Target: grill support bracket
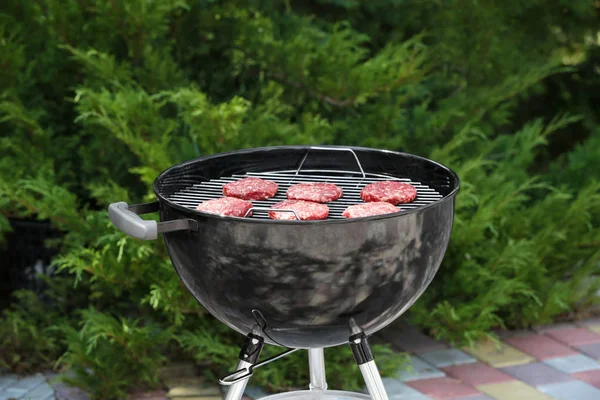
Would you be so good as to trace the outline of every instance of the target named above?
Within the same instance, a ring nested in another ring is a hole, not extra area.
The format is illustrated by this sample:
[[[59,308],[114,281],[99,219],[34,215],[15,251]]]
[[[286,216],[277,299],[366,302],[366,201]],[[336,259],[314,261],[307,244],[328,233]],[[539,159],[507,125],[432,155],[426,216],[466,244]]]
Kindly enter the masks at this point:
[[[219,384],[226,386],[230,386],[224,400],[241,400],[248,382],[254,370],[298,350],[299,349],[290,349],[273,357],[267,359],[261,362],[257,362],[265,340],[255,333],[257,329],[256,326],[252,333],[248,334],[240,352],[236,371],[220,379]],[[376,366],[371,349],[368,343],[367,336],[361,331],[353,334],[349,337],[349,343],[364,380],[368,392],[372,400],[388,400],[388,396],[380,374]],[[324,350],[320,348],[310,348],[308,352],[310,383],[308,388],[312,391],[327,391],[327,387],[324,357]]]

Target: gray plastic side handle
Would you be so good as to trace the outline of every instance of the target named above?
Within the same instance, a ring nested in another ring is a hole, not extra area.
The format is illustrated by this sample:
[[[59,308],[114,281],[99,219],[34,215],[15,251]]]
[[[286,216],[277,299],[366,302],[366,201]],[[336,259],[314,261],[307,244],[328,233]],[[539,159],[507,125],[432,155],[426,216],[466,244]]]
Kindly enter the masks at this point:
[[[158,233],[157,222],[153,220],[143,220],[140,216],[129,209],[129,205],[125,202],[110,203],[108,210],[110,221],[122,232],[132,237],[144,240],[150,240],[157,239]]]

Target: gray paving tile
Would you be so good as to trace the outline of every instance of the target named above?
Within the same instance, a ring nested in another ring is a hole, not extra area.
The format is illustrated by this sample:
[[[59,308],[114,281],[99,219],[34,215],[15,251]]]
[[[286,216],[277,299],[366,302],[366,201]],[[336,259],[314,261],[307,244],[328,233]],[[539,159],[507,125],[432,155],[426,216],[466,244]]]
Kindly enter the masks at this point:
[[[54,395],[54,391],[50,385],[44,382],[40,385],[36,387],[32,390],[28,392],[24,395],[24,400],[44,400]]]
[[[569,374],[579,372],[587,371],[596,369],[600,369],[600,364],[594,360],[588,357],[581,354],[570,356],[560,357],[544,360],[543,362],[548,365],[562,372]]]
[[[69,387],[65,385],[61,384],[53,384],[52,387],[54,388],[55,392],[57,398],[63,400],[67,399],[70,400],[89,400],[89,396],[83,391],[79,388],[75,387]]]
[[[596,360],[600,360],[600,343],[596,343],[592,344],[589,344],[576,346],[577,349],[585,355]]]
[[[398,327],[394,326],[387,327],[378,332],[378,335],[383,338],[394,347],[400,350],[410,353],[416,353],[448,348],[449,346],[444,342],[435,340],[423,334],[416,328],[412,326],[403,325]]]
[[[553,324],[533,326],[533,330],[539,333],[546,333],[553,330],[559,329],[572,328],[576,327],[576,325],[572,323],[556,323],[554,324]]]
[[[586,383],[579,381],[571,381],[569,382],[565,382],[539,386],[538,390],[551,396],[558,400],[596,400],[600,399],[600,390]]]
[[[419,357],[435,367],[442,368],[454,365],[458,365],[478,362],[475,358],[460,350],[456,349],[447,349],[445,350],[436,350],[424,353],[419,354]]]
[[[383,378],[382,380],[387,393],[390,400],[432,400],[431,398],[411,387],[403,383],[398,380],[390,378]]]
[[[5,390],[1,393],[5,395],[7,399],[15,398],[19,398],[26,394],[28,390],[24,389],[10,387],[5,389],[3,389]]]
[[[256,386],[248,386],[245,390],[244,394],[249,397],[256,400],[267,396],[268,394],[266,393],[260,388]]]
[[[535,387],[540,385],[564,382],[575,380],[568,375],[557,370],[546,364],[539,362],[533,363],[502,368],[501,370],[517,379]]]
[[[14,383],[14,382],[19,378],[14,375],[4,375],[0,376],[0,392],[5,388]]]
[[[600,325],[600,318],[590,318],[583,321],[577,322],[576,325],[584,327],[599,325]]]
[[[443,377],[447,375],[444,372],[434,367],[418,357],[414,356],[410,356],[410,366],[406,366],[400,370],[398,372],[395,378],[401,381],[408,381],[420,379],[426,379],[430,378]]]
[[[11,389],[23,389],[27,391],[31,390],[45,382],[45,377],[41,374],[36,374],[36,375],[24,377],[11,384],[8,388]]]

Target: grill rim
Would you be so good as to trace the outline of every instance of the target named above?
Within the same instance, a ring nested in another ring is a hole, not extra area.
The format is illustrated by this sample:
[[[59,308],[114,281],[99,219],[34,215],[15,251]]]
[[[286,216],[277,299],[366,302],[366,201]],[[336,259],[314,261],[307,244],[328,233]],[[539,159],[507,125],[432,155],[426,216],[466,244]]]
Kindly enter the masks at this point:
[[[159,190],[159,183],[174,170],[182,168],[196,163],[227,156],[240,155],[263,151],[292,150],[309,150],[317,145],[297,146],[271,146],[250,148],[218,153],[192,159],[172,166],[166,169],[158,175],[153,184],[153,190],[161,206],[165,205],[180,212],[185,216],[192,218],[201,218],[222,222],[258,224],[291,225],[301,225],[346,224],[404,217],[408,215],[421,213],[428,209],[453,200],[460,188],[460,180],[457,174],[444,164],[424,157],[409,153],[373,148],[355,146],[319,145],[318,147],[325,149],[350,149],[354,151],[368,151],[407,157],[430,163],[444,170],[452,179],[454,186],[450,193],[435,201],[426,205],[409,210],[366,217],[317,220],[279,220],[225,216],[203,212],[179,205],[163,195]],[[358,175],[361,171],[356,171]]]

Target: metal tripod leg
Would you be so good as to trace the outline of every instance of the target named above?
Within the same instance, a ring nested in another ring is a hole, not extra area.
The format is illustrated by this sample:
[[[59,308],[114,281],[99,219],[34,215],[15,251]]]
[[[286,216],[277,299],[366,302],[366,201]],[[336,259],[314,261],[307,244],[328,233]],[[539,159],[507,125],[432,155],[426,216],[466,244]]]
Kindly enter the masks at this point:
[[[370,396],[372,400],[388,400],[387,392],[386,391],[380,375],[375,363],[373,355],[367,340],[367,336],[362,332],[350,336],[349,342],[355,359],[358,364]]]
[[[246,340],[239,354],[239,361],[237,365],[236,371],[245,370],[257,363],[264,344],[264,339],[260,336],[254,333],[247,334]],[[225,400],[241,400],[245,391],[250,375],[246,378],[236,382],[231,385],[226,393]]]
[[[324,355],[324,350],[321,348],[317,348],[315,349],[309,349],[308,352],[309,364],[310,382],[309,386],[310,390],[326,390],[327,386],[325,370]]]

